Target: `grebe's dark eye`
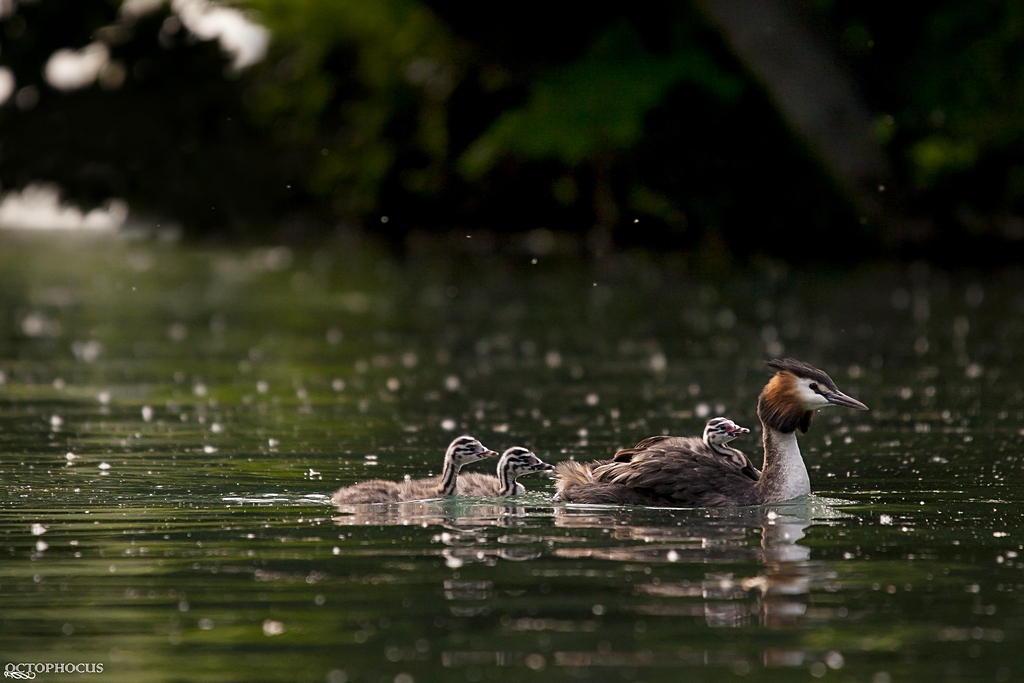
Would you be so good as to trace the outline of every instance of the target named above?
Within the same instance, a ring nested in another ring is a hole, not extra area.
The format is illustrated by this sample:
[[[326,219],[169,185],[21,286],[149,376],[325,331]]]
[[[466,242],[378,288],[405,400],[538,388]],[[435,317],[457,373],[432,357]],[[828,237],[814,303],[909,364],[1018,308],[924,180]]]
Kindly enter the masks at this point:
[[[812,391],[818,392],[819,389],[817,383],[811,383],[810,382],[809,387]]]

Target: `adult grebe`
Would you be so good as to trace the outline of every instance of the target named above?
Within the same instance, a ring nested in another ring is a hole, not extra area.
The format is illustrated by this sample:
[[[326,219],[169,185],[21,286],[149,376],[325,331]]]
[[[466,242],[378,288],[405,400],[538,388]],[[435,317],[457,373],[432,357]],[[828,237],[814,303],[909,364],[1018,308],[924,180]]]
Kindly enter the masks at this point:
[[[482,459],[497,456],[498,452],[487,449],[476,439],[470,436],[460,436],[452,441],[446,452],[441,476],[424,479],[398,482],[376,479],[341,488],[334,493],[331,500],[334,505],[363,504],[420,500],[455,495],[459,470],[464,465]]]
[[[768,367],[776,372],[758,397],[757,414],[763,425],[764,467],[759,479],[754,479],[695,437],[653,437],[638,445],[627,461],[585,464],[568,461],[555,465],[556,500],[579,503],[682,507],[757,505],[784,501],[810,493],[809,478],[796,439],[796,431],[807,432],[815,410],[832,405],[866,410],[867,406],[841,392],[827,374],[811,365],[791,359],[768,361]]]
[[[536,472],[552,470],[552,466],[541,460],[528,449],[521,447],[511,447],[504,452],[498,463],[497,476],[472,472],[462,475],[458,480],[456,492],[461,496],[484,497],[503,497],[523,494],[526,488],[515,480],[520,476]]]

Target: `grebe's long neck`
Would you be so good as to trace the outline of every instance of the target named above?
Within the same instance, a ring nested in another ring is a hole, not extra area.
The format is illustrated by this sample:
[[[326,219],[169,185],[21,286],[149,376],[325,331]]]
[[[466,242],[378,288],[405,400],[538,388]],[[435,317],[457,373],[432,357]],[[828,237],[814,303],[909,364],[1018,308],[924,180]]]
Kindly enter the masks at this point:
[[[516,484],[515,476],[509,467],[499,467],[498,471],[499,487],[498,495],[502,497],[512,495],[515,490]],[[499,464],[504,466],[504,463]]]
[[[764,462],[762,476],[754,486],[761,491],[763,503],[772,503],[784,501],[810,493],[809,476],[798,445],[795,431],[781,432],[771,428],[762,421],[763,429]]]
[[[444,466],[438,495],[443,496],[451,496],[455,494],[457,482],[457,476],[460,468],[449,455],[444,458]]]
[[[713,441],[709,443],[711,449],[718,454],[730,458],[734,455],[735,449],[725,444],[721,444]]]

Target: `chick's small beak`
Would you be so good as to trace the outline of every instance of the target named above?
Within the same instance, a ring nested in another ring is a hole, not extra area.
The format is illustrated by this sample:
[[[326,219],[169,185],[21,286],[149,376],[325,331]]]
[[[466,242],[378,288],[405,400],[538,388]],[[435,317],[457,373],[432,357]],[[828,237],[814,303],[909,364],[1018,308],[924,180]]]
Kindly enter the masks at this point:
[[[750,429],[736,425],[729,430],[729,435],[736,434],[744,434],[749,433]]]
[[[540,472],[541,471],[548,471],[553,470],[553,466],[547,463],[542,463],[539,467]]]
[[[846,407],[858,410],[869,410],[868,406],[857,400],[838,391],[822,394],[828,402],[834,405]]]
[[[482,454],[481,459],[485,458],[489,458],[499,456],[499,453],[495,451],[488,449],[487,449],[483,455]]]

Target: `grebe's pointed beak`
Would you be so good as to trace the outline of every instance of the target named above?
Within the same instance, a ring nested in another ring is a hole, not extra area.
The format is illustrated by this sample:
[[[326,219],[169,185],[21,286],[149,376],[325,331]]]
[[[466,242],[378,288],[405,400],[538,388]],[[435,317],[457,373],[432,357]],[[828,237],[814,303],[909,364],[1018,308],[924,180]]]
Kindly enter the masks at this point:
[[[861,402],[838,391],[821,394],[831,404],[858,410],[869,410],[868,406]]]

